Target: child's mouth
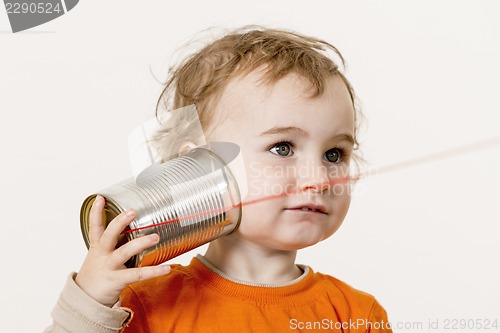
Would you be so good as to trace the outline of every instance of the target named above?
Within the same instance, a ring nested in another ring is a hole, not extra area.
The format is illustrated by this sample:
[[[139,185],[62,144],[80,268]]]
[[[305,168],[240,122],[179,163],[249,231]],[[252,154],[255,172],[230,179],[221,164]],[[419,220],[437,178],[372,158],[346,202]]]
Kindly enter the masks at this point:
[[[301,206],[290,207],[292,208],[287,208],[284,210],[289,210],[301,212],[315,213],[322,214],[327,214],[326,210],[323,206],[317,205],[299,205]]]

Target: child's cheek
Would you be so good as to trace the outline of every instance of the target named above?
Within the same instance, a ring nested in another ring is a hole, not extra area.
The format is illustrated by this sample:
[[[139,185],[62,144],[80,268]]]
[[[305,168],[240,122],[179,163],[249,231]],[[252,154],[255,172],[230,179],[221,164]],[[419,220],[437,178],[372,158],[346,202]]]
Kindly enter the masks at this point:
[[[252,162],[248,167],[248,176],[247,178],[249,186],[249,198],[257,199],[258,198],[267,198],[271,199],[277,197],[285,196],[293,193],[295,189],[293,183],[292,177],[289,176],[286,168],[279,166],[257,162]]]

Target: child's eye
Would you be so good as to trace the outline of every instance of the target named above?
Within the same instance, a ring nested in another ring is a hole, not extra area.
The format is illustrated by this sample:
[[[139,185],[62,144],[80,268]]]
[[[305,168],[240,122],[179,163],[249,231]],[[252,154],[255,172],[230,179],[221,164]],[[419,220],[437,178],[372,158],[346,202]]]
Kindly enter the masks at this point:
[[[276,144],[268,150],[274,154],[282,156],[292,156],[293,154],[293,152],[291,148],[291,143],[287,142],[283,142]]]
[[[324,153],[324,157],[328,162],[337,163],[338,163],[342,162],[343,158],[343,150],[338,148],[333,148]]]

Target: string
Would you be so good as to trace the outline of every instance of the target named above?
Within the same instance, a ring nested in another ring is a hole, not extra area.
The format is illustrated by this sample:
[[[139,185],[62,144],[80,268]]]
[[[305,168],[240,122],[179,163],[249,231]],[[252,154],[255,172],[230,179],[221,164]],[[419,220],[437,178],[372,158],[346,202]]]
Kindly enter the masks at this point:
[[[396,171],[436,161],[470,153],[500,145],[500,136],[445,150],[404,161],[398,162],[388,165],[375,168],[376,172],[370,171],[364,173],[362,172],[352,176],[337,177],[326,183],[320,185],[332,187],[339,184],[343,184],[372,176]],[[216,214],[220,214],[234,208],[241,208],[246,206],[297,194],[304,191],[308,191],[308,189],[297,189],[288,191],[251,200],[246,201],[232,206],[209,210],[198,213],[180,217],[150,225],[124,230],[121,234],[126,234],[146,229],[160,226],[200,217],[210,217]]]

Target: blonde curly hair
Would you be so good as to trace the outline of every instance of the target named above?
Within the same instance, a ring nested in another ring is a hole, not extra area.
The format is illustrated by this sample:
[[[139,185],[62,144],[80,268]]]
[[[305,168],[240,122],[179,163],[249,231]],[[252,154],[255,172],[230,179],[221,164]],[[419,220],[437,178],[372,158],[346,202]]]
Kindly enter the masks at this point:
[[[345,65],[343,56],[333,45],[317,38],[306,36],[291,31],[271,29],[253,26],[248,26],[228,33],[205,46],[168,71],[168,79],[157,102],[157,116],[161,109],[172,110],[195,104],[197,108],[199,121],[205,131],[215,118],[216,106],[225,87],[234,78],[258,70],[263,73],[262,80],[264,84],[272,84],[291,72],[297,74],[310,81],[312,88],[311,98],[319,97],[323,92],[328,79],[334,76],[340,77],[347,87],[355,110],[355,150],[358,146],[357,135],[361,113],[356,106],[354,91],[350,83],[341,71],[334,59]],[[165,125],[153,138],[153,142],[163,159],[174,156],[178,153],[182,142],[188,141],[197,142],[193,134],[194,118],[188,114],[184,120],[182,113],[176,113],[176,118]]]

